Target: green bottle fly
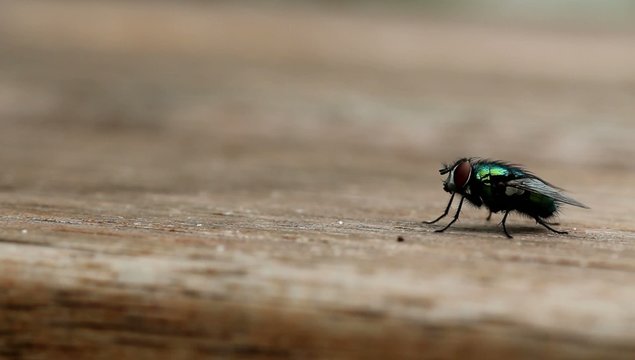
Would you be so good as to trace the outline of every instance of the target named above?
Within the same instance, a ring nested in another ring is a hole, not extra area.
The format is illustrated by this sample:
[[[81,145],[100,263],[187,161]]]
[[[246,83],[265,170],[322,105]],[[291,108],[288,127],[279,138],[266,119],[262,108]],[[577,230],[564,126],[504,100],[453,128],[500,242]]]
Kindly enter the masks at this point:
[[[451,193],[451,198],[443,214],[433,221],[423,221],[427,224],[435,223],[447,215],[456,193],[462,197],[452,222],[436,232],[443,232],[453,224],[458,219],[464,199],[477,207],[484,206],[490,210],[489,220],[492,212],[505,212],[501,223],[506,236],[512,238],[506,228],[505,223],[508,215],[512,210],[533,218],[537,223],[558,234],[564,234],[568,232],[555,230],[546,220],[555,215],[558,211],[561,204],[568,204],[584,208],[589,208],[581,203],[563,194],[563,190],[552,185],[519,166],[500,161],[495,161],[473,158],[464,158],[458,160],[451,165],[445,165],[439,171],[441,175],[449,174],[442,185],[445,191]]]

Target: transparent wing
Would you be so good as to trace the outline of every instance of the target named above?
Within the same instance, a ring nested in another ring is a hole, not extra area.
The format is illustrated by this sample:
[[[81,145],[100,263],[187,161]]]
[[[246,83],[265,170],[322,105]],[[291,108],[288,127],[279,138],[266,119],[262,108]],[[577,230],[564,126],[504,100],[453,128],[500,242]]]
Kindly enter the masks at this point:
[[[554,187],[537,178],[527,177],[529,178],[522,178],[508,181],[505,185],[547,196],[556,201],[584,208],[589,208],[589,207],[563,194],[561,190]]]

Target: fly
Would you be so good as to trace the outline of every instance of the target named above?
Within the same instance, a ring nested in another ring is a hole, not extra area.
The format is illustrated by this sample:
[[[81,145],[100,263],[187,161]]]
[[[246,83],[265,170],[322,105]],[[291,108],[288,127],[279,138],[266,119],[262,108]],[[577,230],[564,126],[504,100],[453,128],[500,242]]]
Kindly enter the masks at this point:
[[[456,194],[461,197],[458,207],[453,219],[443,228],[435,232],[443,232],[458,220],[463,203],[465,199],[477,207],[485,206],[490,212],[487,220],[491,218],[491,213],[504,212],[501,224],[504,232],[508,238],[512,238],[506,228],[506,221],[508,214],[513,210],[532,218],[539,224],[553,232],[560,234],[567,234],[567,232],[554,229],[549,225],[556,225],[547,221],[557,213],[562,203],[589,209],[587,206],[564,194],[563,190],[545,181],[519,166],[500,161],[495,161],[473,158],[462,158],[450,165],[446,165],[438,171],[442,175],[448,174],[443,183],[444,190],[452,195],[442,215],[431,221],[424,221],[425,224],[433,224],[446,217]]]

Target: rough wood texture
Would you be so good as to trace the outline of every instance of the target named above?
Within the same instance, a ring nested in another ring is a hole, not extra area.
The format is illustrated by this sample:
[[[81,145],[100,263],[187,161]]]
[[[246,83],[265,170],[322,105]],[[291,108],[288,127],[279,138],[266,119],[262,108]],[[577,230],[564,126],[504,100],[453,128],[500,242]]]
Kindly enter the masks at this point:
[[[6,1],[0,5],[0,305],[0,358],[48,358],[135,359],[216,357],[243,358],[633,358],[635,354],[635,162],[635,72],[635,35],[629,31],[576,33],[435,21],[426,18],[274,9],[253,10],[219,5],[147,5]],[[439,215],[447,201],[436,171],[440,163],[462,155],[482,155],[521,162],[591,206],[591,211],[567,207],[559,220],[570,236],[555,236],[525,219],[511,216],[509,229],[516,237],[508,241],[497,226],[500,216],[485,223],[486,212],[467,208],[458,224],[442,235],[419,222]]]

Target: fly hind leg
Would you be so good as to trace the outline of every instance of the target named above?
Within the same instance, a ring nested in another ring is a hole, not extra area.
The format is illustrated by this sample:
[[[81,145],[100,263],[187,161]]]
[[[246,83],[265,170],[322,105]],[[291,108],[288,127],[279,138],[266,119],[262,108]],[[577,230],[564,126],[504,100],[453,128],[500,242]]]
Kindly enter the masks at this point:
[[[555,229],[548,225],[551,223],[548,223],[538,217],[535,218],[535,221],[540,224],[549,230],[555,233],[560,234],[568,234],[568,232],[566,231],[560,231]]]

